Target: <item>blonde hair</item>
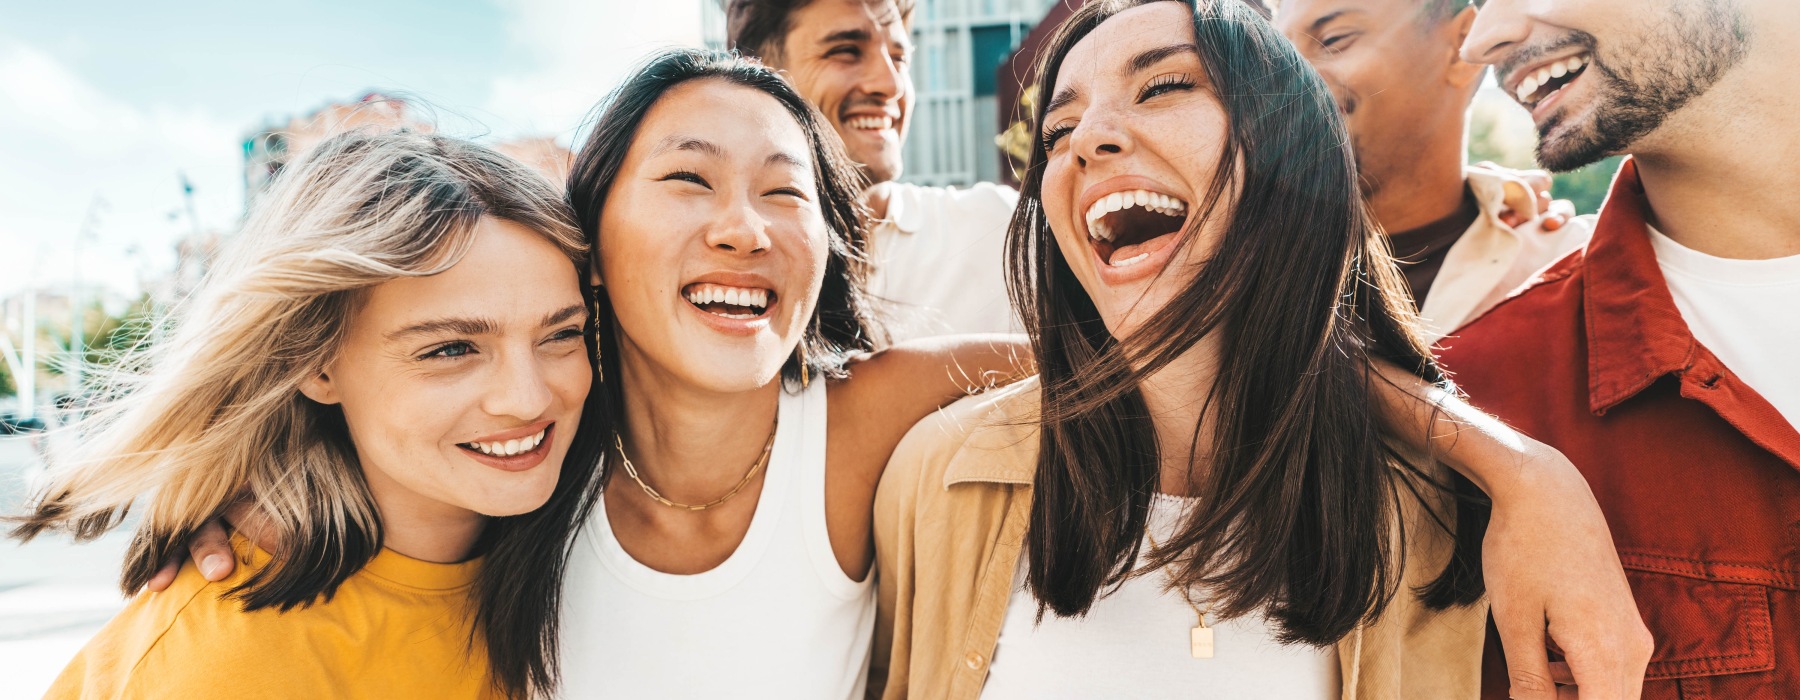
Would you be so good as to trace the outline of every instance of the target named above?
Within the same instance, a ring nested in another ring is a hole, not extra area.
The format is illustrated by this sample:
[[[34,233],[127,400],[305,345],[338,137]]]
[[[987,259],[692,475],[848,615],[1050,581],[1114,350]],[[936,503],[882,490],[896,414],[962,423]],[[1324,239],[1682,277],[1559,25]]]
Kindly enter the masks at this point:
[[[281,548],[271,563],[235,590],[248,610],[273,605],[285,610],[330,594],[380,550],[380,522],[339,410],[304,398],[298,387],[332,360],[362,291],[389,280],[442,273],[467,254],[480,216],[509,220],[541,234],[569,257],[574,275],[585,265],[586,247],[560,191],[528,168],[492,150],[454,138],[403,131],[349,134],[330,139],[280,176],[197,294],[164,321],[160,340],[127,356],[126,369],[110,381],[103,407],[75,428],[79,447],[55,460],[56,473],[12,533],[26,540],[46,530],[66,530],[85,540],[115,528],[135,501],[143,498],[141,518],[120,581],[128,594],[140,588],[198,527],[241,498],[249,502]]]

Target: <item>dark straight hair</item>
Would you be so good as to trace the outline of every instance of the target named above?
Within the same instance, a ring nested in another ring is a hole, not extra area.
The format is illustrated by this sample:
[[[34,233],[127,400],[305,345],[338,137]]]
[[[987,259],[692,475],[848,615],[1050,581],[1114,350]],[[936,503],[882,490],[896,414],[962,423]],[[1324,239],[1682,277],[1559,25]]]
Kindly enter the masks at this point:
[[[1139,384],[1214,333],[1222,339],[1216,383],[1201,400],[1212,443],[1195,445],[1193,471],[1201,504],[1162,547],[1142,555],[1150,569],[1168,569],[1174,586],[1203,586],[1218,592],[1213,610],[1228,618],[1260,611],[1276,624],[1282,641],[1329,645],[1378,616],[1398,589],[1404,551],[1390,539],[1402,488],[1418,497],[1445,488],[1471,497],[1455,516],[1429,509],[1440,528],[1459,517],[1453,561],[1421,594],[1434,607],[1471,603],[1482,595],[1478,549],[1486,512],[1460,475],[1448,484],[1402,458],[1384,441],[1385,427],[1374,409],[1372,360],[1386,360],[1435,383],[1444,379],[1420,336],[1398,272],[1361,199],[1344,125],[1324,83],[1269,22],[1240,0],[1098,0],[1077,10],[1048,41],[1039,71],[1038,94],[1053,94],[1062,60],[1076,44],[1115,14],[1155,1],[1179,2],[1191,11],[1199,56],[1230,123],[1212,189],[1195,207],[1194,230],[1210,220],[1223,233],[1217,250],[1182,291],[1129,339],[1114,338],[1059,251],[1042,206],[1046,143],[1035,140],[1008,240],[1009,290],[1028,324],[1043,386],[1042,432],[1028,539],[1029,585],[1045,613],[1083,615],[1103,592],[1136,574],[1151,500],[1159,485],[1159,449]],[[1044,100],[1032,123],[1044,123]]]
[[[866,222],[858,202],[863,180],[842,151],[836,135],[786,81],[761,64],[720,51],[672,50],[652,56],[601,104],[599,116],[573,163],[566,195],[592,256],[598,254],[599,224],[607,197],[647,112],[674,86],[701,79],[754,89],[772,96],[786,108],[809,138],[823,217],[832,234],[824,280],[812,321],[802,342],[809,374],[817,380],[846,377],[845,362],[851,354],[873,350],[883,338],[862,293],[866,271]],[[482,619],[489,631],[489,650],[497,686],[515,694],[553,695],[559,678],[557,636],[563,578],[576,534],[592,513],[610,471],[602,458],[609,449],[624,405],[617,339],[612,334],[614,315],[605,288],[587,288],[588,299],[594,310],[589,347],[597,348],[599,376],[589,394],[576,438],[553,496],[541,510],[506,520],[523,520],[521,527],[497,529],[505,546],[493,546],[481,570]],[[782,378],[790,387],[800,382],[800,357],[793,357],[783,367]],[[540,630],[539,636],[500,639],[495,631]]]

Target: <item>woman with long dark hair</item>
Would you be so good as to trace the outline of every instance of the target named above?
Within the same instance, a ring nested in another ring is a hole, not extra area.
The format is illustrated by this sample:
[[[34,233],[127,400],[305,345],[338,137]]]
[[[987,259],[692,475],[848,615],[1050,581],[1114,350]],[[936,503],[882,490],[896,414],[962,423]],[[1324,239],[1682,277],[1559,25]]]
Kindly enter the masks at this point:
[[[1011,291],[1029,327],[1040,378],[960,403],[917,427],[897,451],[878,497],[876,518],[883,620],[877,659],[887,697],[973,698],[1150,697],[1475,698],[1486,612],[1479,551],[1488,510],[1468,481],[1407,445],[1414,424],[1401,411],[1373,411],[1396,388],[1444,382],[1417,330],[1396,270],[1365,212],[1341,120],[1324,85],[1278,33],[1238,0],[1113,0],[1087,3],[1062,25],[1046,47],[1038,84],[1037,141],[1009,237]],[[1619,586],[1592,614],[1624,617],[1620,632],[1643,634],[1602,524],[1574,547]],[[1512,435],[1525,455],[1547,450]]]

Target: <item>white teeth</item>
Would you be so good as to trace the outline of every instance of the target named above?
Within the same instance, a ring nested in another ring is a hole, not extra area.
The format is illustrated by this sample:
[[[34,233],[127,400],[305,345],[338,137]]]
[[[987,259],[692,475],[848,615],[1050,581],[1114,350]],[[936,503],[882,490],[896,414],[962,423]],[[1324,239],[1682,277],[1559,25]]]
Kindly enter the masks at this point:
[[[1131,265],[1143,261],[1149,257],[1151,253],[1145,252],[1127,259],[1121,260],[1111,260],[1108,264],[1113,267],[1122,267]]]
[[[1527,77],[1520,85],[1518,89],[1518,96],[1521,101],[1527,101],[1536,90],[1539,85],[1534,77]]]
[[[1144,190],[1113,193],[1100,198],[1091,206],[1086,215],[1090,235],[1097,239],[1107,241],[1112,240],[1111,232],[1099,219],[1112,212],[1130,208],[1135,206],[1173,217],[1180,217],[1185,213],[1186,203],[1171,196]]]
[[[1547,84],[1551,78],[1550,70],[1546,67],[1541,69],[1533,76],[1536,82],[1541,86]]]
[[[1558,62],[1549,67],[1548,72],[1551,78],[1559,78],[1563,77],[1568,73],[1569,69],[1567,62]]]
[[[763,289],[731,287],[723,285],[704,283],[690,286],[683,296],[690,302],[696,306],[718,303],[756,308],[760,311],[768,307],[769,290]],[[760,314],[734,315],[727,315],[734,318],[753,318]]]
[[[511,440],[492,442],[472,442],[464,444],[484,454],[503,457],[514,456],[531,451],[541,444],[548,431],[541,431],[535,435]]]
[[[846,120],[845,124],[855,129],[870,130],[892,129],[894,119],[884,116],[858,116]]]

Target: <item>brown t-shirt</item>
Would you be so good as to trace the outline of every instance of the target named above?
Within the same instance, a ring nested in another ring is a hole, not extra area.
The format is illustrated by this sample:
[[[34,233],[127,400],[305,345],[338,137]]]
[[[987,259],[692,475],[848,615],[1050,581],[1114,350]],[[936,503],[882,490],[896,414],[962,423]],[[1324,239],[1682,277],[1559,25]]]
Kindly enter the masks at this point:
[[[1451,248],[1474,223],[1480,214],[1479,206],[1472,192],[1465,186],[1461,205],[1448,216],[1413,229],[1389,234],[1390,246],[1411,291],[1416,306],[1421,307]]]

